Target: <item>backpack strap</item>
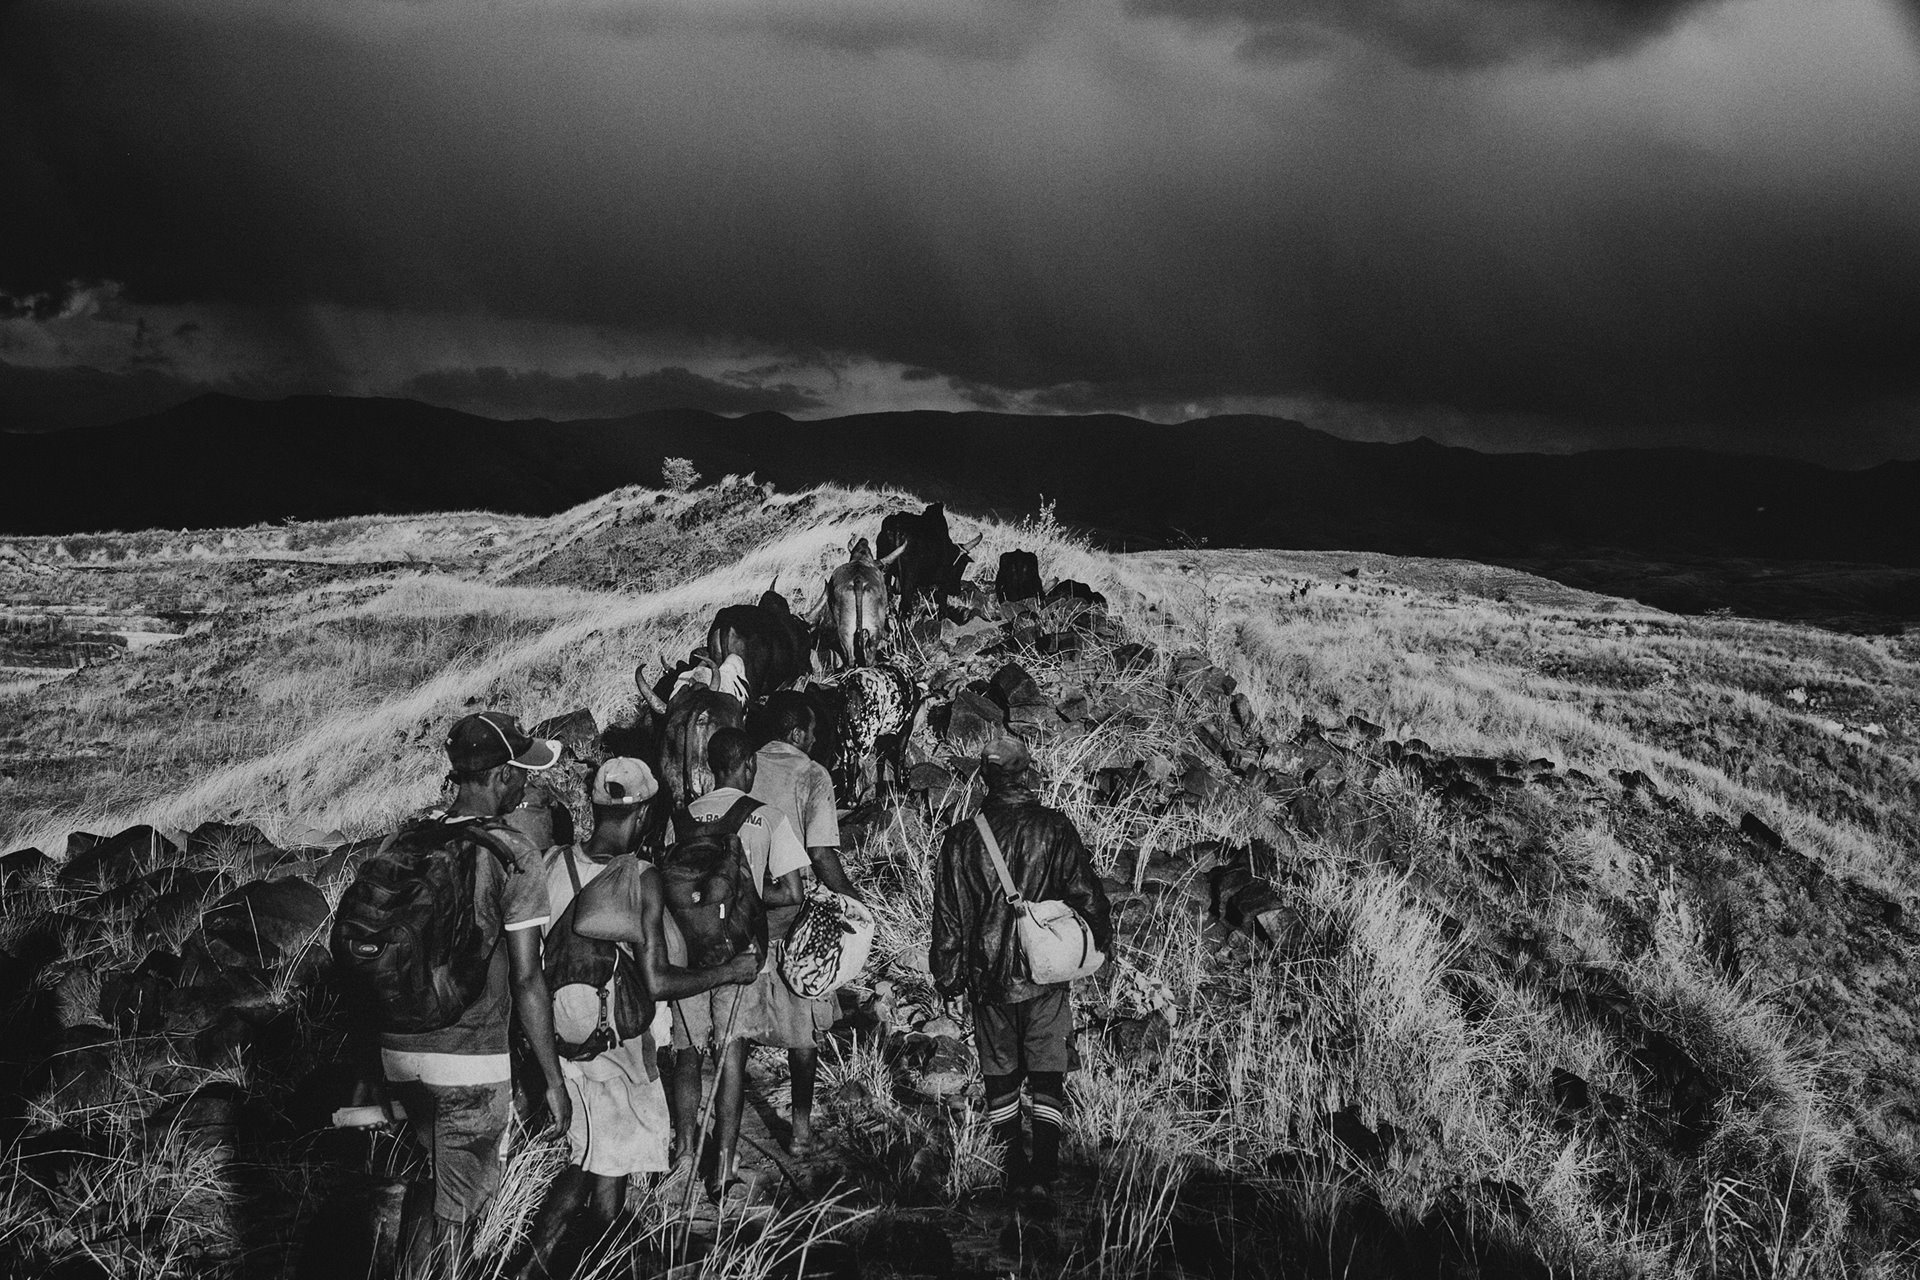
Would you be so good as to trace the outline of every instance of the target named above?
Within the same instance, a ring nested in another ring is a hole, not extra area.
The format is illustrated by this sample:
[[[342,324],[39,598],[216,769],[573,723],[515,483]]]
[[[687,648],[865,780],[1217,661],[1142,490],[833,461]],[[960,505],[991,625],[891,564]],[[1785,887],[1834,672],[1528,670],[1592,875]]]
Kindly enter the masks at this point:
[[[470,836],[493,853],[502,863],[516,873],[524,870],[516,853],[500,836],[500,829],[513,830],[498,819],[479,819],[470,823],[460,822],[460,827],[463,833]],[[442,818],[442,827],[454,825],[456,820]]]
[[[583,891],[582,884],[573,856],[574,850],[570,846],[562,849],[561,854],[573,888],[574,900],[577,900]]]
[[[763,806],[762,802],[749,795],[742,795],[717,822],[722,830],[728,835],[737,835],[751,815]]]
[[[1006,899],[1009,903],[1018,906],[1022,898],[1012,879],[998,843],[984,813],[975,814],[974,823],[981,836],[998,877],[1003,887]]]

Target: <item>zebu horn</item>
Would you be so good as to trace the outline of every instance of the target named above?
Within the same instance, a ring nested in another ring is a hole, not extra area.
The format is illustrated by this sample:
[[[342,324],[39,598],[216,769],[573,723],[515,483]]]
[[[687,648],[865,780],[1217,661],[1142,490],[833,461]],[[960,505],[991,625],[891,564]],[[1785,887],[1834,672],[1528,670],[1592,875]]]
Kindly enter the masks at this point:
[[[882,567],[886,567],[901,556],[907,548],[908,544],[903,542],[900,546],[875,562]]]
[[[960,550],[969,552],[975,548],[984,538],[984,531],[978,534],[970,541],[960,545]]]
[[[645,667],[643,663],[635,668],[635,682],[641,696],[654,713],[663,717],[667,714],[667,708],[645,679]]]

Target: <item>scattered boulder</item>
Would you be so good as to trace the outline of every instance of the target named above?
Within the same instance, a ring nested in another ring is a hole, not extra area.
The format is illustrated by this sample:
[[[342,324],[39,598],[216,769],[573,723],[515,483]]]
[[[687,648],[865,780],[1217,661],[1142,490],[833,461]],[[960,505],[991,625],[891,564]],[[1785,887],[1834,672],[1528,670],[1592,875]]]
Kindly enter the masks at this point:
[[[106,888],[124,883],[156,867],[179,859],[181,850],[152,826],[138,825],[127,829],[110,838],[84,846],[77,854],[71,854],[60,870],[60,878],[63,882]],[[74,838],[70,837],[68,848],[72,851]]]
[[[1151,645],[1135,642],[1127,642],[1116,647],[1112,652],[1112,658],[1117,672],[1124,674],[1130,672],[1144,670],[1152,666],[1157,659],[1157,653]]]
[[[1106,597],[1083,582],[1063,578],[1045,593],[1044,602],[1049,606],[1069,601],[1078,602],[1088,607],[1104,609],[1107,603]]]
[[[1658,795],[1659,789],[1650,777],[1642,771],[1637,769],[1632,770],[1610,769],[1608,774],[1628,793],[1643,791]]]
[[[228,862],[239,856],[251,856],[258,849],[276,849],[273,843],[255,825],[248,823],[232,824],[210,820],[201,824],[186,836],[185,847],[191,861],[219,860]]]
[[[967,757],[977,756],[981,750],[1005,731],[1005,712],[995,701],[969,687],[958,692],[946,709],[943,725],[935,724],[946,744],[959,755]]]
[[[252,882],[226,894],[202,916],[202,932],[209,955],[222,967],[261,972],[282,968],[316,946],[324,952],[325,934],[331,914],[325,897],[315,884],[297,878]]]
[[[1591,1103],[1591,1091],[1586,1080],[1564,1068],[1555,1067],[1552,1072],[1550,1085],[1556,1104],[1563,1110],[1571,1112],[1584,1111]]]
[[[597,757],[600,735],[600,730],[590,710],[583,707],[568,713],[542,720],[528,729],[529,737],[557,740],[578,760],[588,760]]]
[[[19,878],[37,877],[52,860],[38,848],[28,847],[7,854],[0,858],[0,884]]]
[[[1204,655],[1196,651],[1187,651],[1174,657],[1169,672],[1168,681],[1169,687],[1193,697],[1224,701],[1230,699],[1235,690],[1237,683],[1234,677],[1217,667]]]
[[[1384,1166],[1388,1155],[1398,1143],[1400,1135],[1396,1127],[1383,1119],[1376,1127],[1370,1128],[1365,1124],[1357,1106],[1348,1106],[1325,1116],[1322,1125],[1335,1142],[1364,1164],[1377,1167]]]
[[[1739,832],[1763,852],[1772,853],[1778,852],[1786,843],[1784,837],[1774,830],[1754,814],[1744,813],[1740,821]]]

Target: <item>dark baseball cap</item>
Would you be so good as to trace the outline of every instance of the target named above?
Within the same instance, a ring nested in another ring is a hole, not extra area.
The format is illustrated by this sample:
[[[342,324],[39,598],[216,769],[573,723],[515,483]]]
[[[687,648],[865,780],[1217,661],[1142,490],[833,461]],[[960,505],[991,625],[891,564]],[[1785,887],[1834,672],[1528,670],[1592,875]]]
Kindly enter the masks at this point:
[[[1018,738],[1009,735],[1000,737],[983,749],[980,758],[983,764],[993,765],[1005,772],[1012,773],[1027,769],[1031,764],[1031,756],[1026,744]]]
[[[453,768],[471,771],[490,769],[509,763],[530,771],[546,770],[558,761],[561,749],[560,742],[530,738],[521,728],[516,717],[496,710],[462,717],[449,732],[445,748]]]

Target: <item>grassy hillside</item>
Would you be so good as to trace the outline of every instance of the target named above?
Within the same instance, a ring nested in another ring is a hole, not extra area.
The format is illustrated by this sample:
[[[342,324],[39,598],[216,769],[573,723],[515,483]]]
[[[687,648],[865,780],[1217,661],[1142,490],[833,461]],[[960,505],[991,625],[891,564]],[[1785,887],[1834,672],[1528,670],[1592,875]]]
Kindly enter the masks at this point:
[[[1029,718],[1052,801],[1075,815],[1108,878],[1121,926],[1115,964],[1076,992],[1083,1026],[1066,1210],[1046,1228],[1012,1218],[988,1192],[979,1117],[965,1105],[970,1052],[938,1012],[924,972],[930,865],[962,791],[922,793],[856,822],[850,868],[878,891],[883,934],[827,1058],[828,1159],[777,1170],[787,1217],[724,1236],[701,1265],[710,1274],[793,1274],[780,1249],[809,1240],[814,1271],[1175,1275],[1905,1275],[1920,1258],[1920,1062],[1912,849],[1920,845],[1920,654],[1899,639],[1670,614],[1474,563],[1327,552],[1094,552],[1039,517],[983,525],[982,564],[1016,545],[1109,596],[1106,616],[1053,613],[986,628],[928,629],[905,658],[939,702],[1016,661],[1045,700]],[[65,1263],[115,1275],[292,1274],[299,1252],[284,1241],[405,1167],[393,1138],[328,1132],[320,1122],[342,1091],[347,1035],[310,948],[237,957],[214,904],[247,884],[304,884],[335,897],[346,849],[438,795],[440,732],[464,709],[499,705],[531,721],[585,708],[603,728],[630,714],[633,665],[693,644],[715,606],[754,598],[773,579],[807,606],[848,540],[914,499],[834,487],[786,495],[735,482],[680,496],[625,489],[551,518],[455,515],[100,539],[77,568],[71,540],[15,539],[0,567],[10,594],[75,580],[131,617],[171,588],[182,635],[69,674],[0,686],[0,848],[41,848],[66,864],[7,869],[0,996],[17,1004],[9,1061],[29,1104],[9,1125],[0,1260],[19,1272]],[[523,1151],[493,1238],[510,1235],[551,1145]],[[913,749],[930,762],[950,755],[937,710]],[[777,1062],[755,1066],[767,1110],[785,1105]],[[139,822],[158,829],[137,841],[94,843]]]

